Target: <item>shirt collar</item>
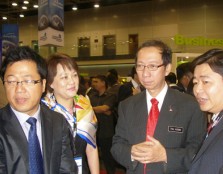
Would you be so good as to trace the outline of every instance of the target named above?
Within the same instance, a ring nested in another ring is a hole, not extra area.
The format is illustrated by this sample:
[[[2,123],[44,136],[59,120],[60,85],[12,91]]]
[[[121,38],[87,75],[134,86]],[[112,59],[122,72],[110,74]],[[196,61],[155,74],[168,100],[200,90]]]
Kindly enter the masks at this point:
[[[161,91],[160,92],[155,98],[157,99],[159,103],[158,105],[159,109],[160,110],[164,100],[166,94],[168,89],[168,86],[165,82],[165,85]],[[149,101],[153,98],[154,98],[154,97],[152,97],[148,91],[146,90],[147,101]]]
[[[31,117],[30,115],[17,111],[10,106],[12,110],[15,114],[21,125],[25,123],[28,119],[29,118]],[[33,117],[37,119],[38,122],[40,122],[40,106],[39,106],[37,111],[36,112],[32,117]]]

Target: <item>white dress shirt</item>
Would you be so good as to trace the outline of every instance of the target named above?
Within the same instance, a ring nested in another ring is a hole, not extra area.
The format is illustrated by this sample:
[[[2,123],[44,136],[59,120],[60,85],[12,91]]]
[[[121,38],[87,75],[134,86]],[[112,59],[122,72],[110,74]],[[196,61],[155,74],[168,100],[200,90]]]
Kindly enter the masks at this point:
[[[26,122],[31,116],[27,115],[28,114],[22,113],[17,111],[11,107],[12,110],[15,114],[24,132],[28,142],[28,136],[31,125],[30,124]],[[32,117],[36,118],[37,120],[36,124],[38,140],[39,140],[41,150],[42,152],[42,139],[41,128],[40,111],[40,105],[37,111]]]

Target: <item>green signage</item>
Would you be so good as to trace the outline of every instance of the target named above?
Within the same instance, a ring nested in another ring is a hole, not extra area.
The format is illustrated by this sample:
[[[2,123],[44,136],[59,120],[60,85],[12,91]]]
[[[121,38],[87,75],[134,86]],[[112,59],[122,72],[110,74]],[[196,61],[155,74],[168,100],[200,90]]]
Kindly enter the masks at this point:
[[[184,45],[201,46],[223,46],[223,39],[209,39],[201,36],[197,37],[194,37],[188,38],[178,34],[174,36],[174,41],[176,45]]]

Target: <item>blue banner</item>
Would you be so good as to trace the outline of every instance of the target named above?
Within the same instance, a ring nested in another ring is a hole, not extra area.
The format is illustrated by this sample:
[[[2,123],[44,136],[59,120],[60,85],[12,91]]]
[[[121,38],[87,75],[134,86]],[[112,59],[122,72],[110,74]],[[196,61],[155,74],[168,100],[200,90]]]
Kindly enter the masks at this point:
[[[2,59],[1,61],[3,60],[6,52],[11,48],[18,46],[19,40],[19,28],[17,24],[3,24],[2,26],[1,39],[2,43],[1,41],[1,55]]]

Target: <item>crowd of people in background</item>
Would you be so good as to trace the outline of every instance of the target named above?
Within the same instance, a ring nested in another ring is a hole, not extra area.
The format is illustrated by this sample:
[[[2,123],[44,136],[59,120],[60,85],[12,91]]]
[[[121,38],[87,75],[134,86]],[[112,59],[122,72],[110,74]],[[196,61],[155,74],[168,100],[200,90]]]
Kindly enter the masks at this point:
[[[52,54],[46,61],[29,47],[18,47],[8,53],[2,64],[0,71],[0,76],[3,82],[9,104],[0,110],[0,173],[16,173],[44,174],[66,173],[99,174],[102,162],[107,174],[115,174],[119,167],[123,173],[132,174],[145,173],[154,174],[173,174],[177,173],[202,174],[223,174],[223,160],[222,156],[223,134],[222,118],[223,112],[223,49],[212,49],[190,62],[183,63],[177,66],[176,73],[171,71],[172,52],[170,47],[161,41],[157,40],[151,40],[143,43],[137,50],[135,64],[129,71],[130,81],[120,81],[120,77],[116,69],[109,69],[106,74],[99,74],[87,78],[80,75],[77,63],[68,55],[60,53]],[[32,155],[30,132],[34,129],[37,140],[39,155]],[[29,118],[35,118],[35,128],[28,122]],[[211,163],[210,158],[216,162]],[[37,168],[33,169],[34,164]]]

